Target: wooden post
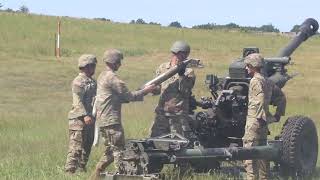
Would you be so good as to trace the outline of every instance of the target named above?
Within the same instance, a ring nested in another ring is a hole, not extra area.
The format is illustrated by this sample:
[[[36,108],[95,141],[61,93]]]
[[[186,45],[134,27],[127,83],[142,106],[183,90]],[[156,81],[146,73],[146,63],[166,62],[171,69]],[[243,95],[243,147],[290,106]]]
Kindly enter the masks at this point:
[[[55,45],[54,50],[54,56],[57,57],[57,33],[55,33],[54,36]]]
[[[56,37],[56,52],[55,54],[57,58],[60,58],[61,57],[60,48],[60,39],[61,25],[61,21],[59,17],[58,22],[58,27]]]

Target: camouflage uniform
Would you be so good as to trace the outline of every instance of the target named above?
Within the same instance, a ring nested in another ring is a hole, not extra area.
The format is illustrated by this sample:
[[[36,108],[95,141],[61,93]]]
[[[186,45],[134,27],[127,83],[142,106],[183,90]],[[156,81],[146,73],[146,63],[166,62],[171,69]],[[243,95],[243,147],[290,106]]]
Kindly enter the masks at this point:
[[[117,76],[113,70],[107,67],[107,69],[100,74],[98,78],[98,85],[96,101],[97,115],[96,117],[101,136],[105,139],[105,151],[103,155],[97,165],[96,170],[101,172],[102,171],[115,160],[115,165],[117,169],[120,157],[120,152],[124,147],[125,140],[124,135],[121,119],[121,107],[122,103],[127,103],[131,101],[142,101],[144,94],[142,90],[131,92],[128,89],[125,83]]]
[[[72,82],[72,88],[73,100],[72,109],[69,113],[68,117],[69,121],[69,148],[66,161],[65,168],[66,171],[74,172],[78,167],[84,169],[88,160],[91,151],[91,147],[93,142],[94,132],[94,124],[86,125],[84,122],[84,116],[91,116],[94,97],[95,97],[97,85],[95,80],[91,78],[86,76],[84,73],[80,73]]]
[[[285,97],[281,90],[272,82],[259,73],[255,73],[254,77],[250,81],[249,93],[249,97],[248,111],[244,137],[243,138],[244,143],[244,147],[248,147],[266,145],[267,141],[268,129],[267,124],[276,121],[272,115],[269,111],[269,105],[272,104],[277,106],[276,114],[280,115],[284,115],[285,111],[286,102]],[[247,179],[268,179],[269,167],[269,162],[265,160],[245,160],[245,166],[247,173]]]
[[[153,124],[151,130],[150,136],[153,137],[162,135],[174,132],[182,135],[186,137],[193,136],[189,124],[188,120],[190,117],[188,116],[189,112],[189,99],[192,93],[192,89],[194,85],[195,81],[195,76],[194,72],[191,68],[187,68],[183,76],[175,75],[166,81],[162,83],[160,87],[158,92],[154,92],[154,94],[159,94],[161,93],[158,104],[155,110],[156,116]],[[168,62],[160,65],[156,72],[156,77],[172,68],[170,62]],[[170,107],[174,106],[179,107],[177,112],[170,112]]]

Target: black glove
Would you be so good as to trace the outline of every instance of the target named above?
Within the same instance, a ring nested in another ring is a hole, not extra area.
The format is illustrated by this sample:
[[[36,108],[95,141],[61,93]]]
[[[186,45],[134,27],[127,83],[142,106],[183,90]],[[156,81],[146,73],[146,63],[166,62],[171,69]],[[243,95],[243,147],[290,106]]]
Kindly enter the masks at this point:
[[[263,119],[259,118],[258,121],[262,128],[263,127],[267,125],[267,122]]]
[[[275,122],[279,122],[281,117],[282,116],[276,114],[274,115],[275,121]]]
[[[180,64],[179,67],[180,65],[178,73],[179,76],[183,76],[186,70],[186,64]]]

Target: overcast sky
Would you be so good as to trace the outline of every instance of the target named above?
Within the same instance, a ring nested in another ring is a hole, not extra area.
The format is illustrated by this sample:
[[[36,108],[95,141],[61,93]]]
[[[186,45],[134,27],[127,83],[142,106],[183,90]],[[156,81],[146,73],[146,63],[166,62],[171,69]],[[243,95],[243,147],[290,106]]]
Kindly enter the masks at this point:
[[[312,17],[320,21],[320,0],[229,0],[112,0],[92,0],[88,1],[80,0],[0,0],[4,7],[2,8],[10,8],[16,10],[22,5],[26,5],[32,13],[62,16],[84,17],[91,18],[105,18],[120,22],[129,22],[134,19],[142,18],[147,22],[151,21],[160,23],[165,26],[174,21],[178,21],[184,26],[190,27],[194,25],[204,24],[208,23],[225,24],[232,22],[242,26],[259,26],[268,24],[272,24],[282,31],[290,31],[293,25],[302,23],[305,18]]]

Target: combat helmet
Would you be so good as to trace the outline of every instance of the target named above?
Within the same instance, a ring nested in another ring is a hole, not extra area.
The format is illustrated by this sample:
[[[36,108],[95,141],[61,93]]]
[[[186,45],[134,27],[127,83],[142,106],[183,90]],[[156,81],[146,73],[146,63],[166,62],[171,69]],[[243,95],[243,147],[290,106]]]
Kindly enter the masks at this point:
[[[174,53],[183,52],[190,53],[190,48],[189,44],[184,41],[178,41],[174,42],[170,50],[170,51]]]
[[[82,68],[90,64],[97,64],[97,60],[96,56],[95,56],[91,54],[83,54],[83,56],[82,54],[78,60],[78,67],[81,68]]]
[[[244,63],[246,64],[250,64],[252,67],[256,67],[259,68],[263,67],[264,63],[262,55],[258,53],[252,53],[254,54],[249,54],[249,55],[245,57]]]
[[[106,50],[103,55],[103,61],[108,63],[115,64],[120,63],[123,58],[123,53],[120,51],[116,49],[108,49],[110,50]]]

